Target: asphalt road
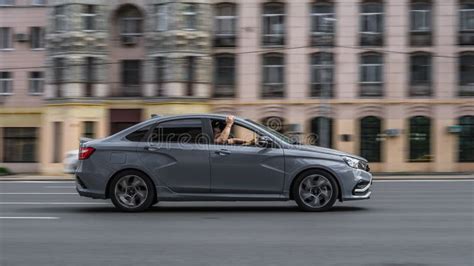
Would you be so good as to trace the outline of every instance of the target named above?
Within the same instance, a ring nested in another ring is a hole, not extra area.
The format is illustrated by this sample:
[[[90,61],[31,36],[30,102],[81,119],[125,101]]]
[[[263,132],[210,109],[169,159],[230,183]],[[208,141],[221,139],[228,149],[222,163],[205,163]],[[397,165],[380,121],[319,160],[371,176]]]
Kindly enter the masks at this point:
[[[84,199],[75,194],[73,182],[38,182],[32,183],[0,182],[0,265],[214,265],[451,265],[474,265],[474,181],[375,182],[372,200],[338,204],[332,211],[324,213],[300,213],[293,202],[161,203],[148,212],[135,214],[117,212],[108,201]]]

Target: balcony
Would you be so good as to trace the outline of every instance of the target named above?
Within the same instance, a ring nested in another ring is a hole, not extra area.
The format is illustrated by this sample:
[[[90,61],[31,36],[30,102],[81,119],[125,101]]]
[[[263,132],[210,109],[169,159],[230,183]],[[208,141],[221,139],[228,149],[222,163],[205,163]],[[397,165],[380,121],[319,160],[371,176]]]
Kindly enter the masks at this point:
[[[330,47],[334,46],[335,41],[335,37],[333,33],[312,33],[310,43],[311,41],[311,46],[330,46]]]
[[[276,84],[265,84],[263,85],[262,98],[283,98],[284,96],[284,84],[280,83]]]
[[[213,97],[216,98],[231,98],[235,97],[235,92],[234,85],[216,85],[215,84]]]
[[[364,33],[360,33],[360,45],[363,46],[383,46],[383,34],[381,33],[363,32]]]
[[[412,84],[410,87],[409,96],[414,97],[427,97],[432,95],[431,84]]]
[[[334,97],[333,89],[334,85],[331,83],[332,84],[313,83],[312,85],[311,83],[310,93],[310,97],[319,97],[330,98]],[[326,88],[329,91],[325,91]]]
[[[360,86],[360,97],[383,97],[383,83],[378,83],[373,82],[375,83],[361,83]]]
[[[111,89],[110,97],[142,97],[143,95],[142,90],[142,86],[140,85],[126,85],[122,84],[122,85],[115,87],[112,91]]]
[[[474,45],[474,32],[472,31],[462,31],[460,32],[459,33],[459,41],[458,39],[459,45]]]
[[[418,47],[431,46],[432,44],[432,36],[431,32],[427,31],[429,32],[411,32],[410,37],[410,46],[414,47]]]
[[[285,40],[284,35],[276,34],[272,35],[264,35],[263,38],[263,46],[283,46]]]
[[[214,38],[214,46],[217,47],[236,47],[236,36],[234,35],[215,35]]]
[[[459,90],[459,96],[464,97],[474,97],[474,84],[466,84],[464,85],[460,85]]]

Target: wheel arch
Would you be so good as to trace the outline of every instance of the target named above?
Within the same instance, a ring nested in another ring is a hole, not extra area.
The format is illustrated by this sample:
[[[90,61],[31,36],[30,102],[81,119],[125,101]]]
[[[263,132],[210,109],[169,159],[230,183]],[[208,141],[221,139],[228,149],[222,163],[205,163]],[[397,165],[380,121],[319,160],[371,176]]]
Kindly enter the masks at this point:
[[[131,167],[127,168],[121,169],[117,171],[111,176],[107,182],[106,186],[105,195],[105,199],[110,198],[110,194],[109,196],[110,191],[110,187],[113,180],[119,175],[124,172],[128,171],[132,171],[139,172],[145,176],[150,180],[153,185],[152,188],[155,192],[155,196],[157,197],[156,190],[156,185],[152,178],[145,172],[139,169]]]
[[[294,201],[293,188],[298,177],[309,171],[314,170],[318,170],[324,172],[334,178],[335,181],[338,188],[338,193],[337,197],[339,201],[343,202],[342,193],[342,189],[339,178],[337,178],[336,174],[329,170],[323,167],[318,166],[315,166],[307,168],[301,170],[292,178],[291,183],[289,189],[289,198]]]

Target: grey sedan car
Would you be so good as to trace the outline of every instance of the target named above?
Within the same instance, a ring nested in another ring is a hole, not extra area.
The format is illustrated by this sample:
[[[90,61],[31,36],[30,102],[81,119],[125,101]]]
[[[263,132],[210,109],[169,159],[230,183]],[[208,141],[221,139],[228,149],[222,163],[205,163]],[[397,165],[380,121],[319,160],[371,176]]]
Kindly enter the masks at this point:
[[[247,119],[236,118],[230,134],[232,138],[244,139],[240,144],[216,143],[214,134],[216,125],[225,125],[226,116],[207,114],[155,117],[103,139],[80,142],[79,163],[75,174],[77,191],[82,196],[104,199],[110,198],[115,206],[124,211],[142,211],[161,201],[283,201],[294,200],[303,211],[325,211],[331,208],[337,200],[341,201],[368,199],[371,193],[372,176],[369,171],[368,163],[365,159],[335,150],[313,146],[302,145],[283,135],[265,126]]]

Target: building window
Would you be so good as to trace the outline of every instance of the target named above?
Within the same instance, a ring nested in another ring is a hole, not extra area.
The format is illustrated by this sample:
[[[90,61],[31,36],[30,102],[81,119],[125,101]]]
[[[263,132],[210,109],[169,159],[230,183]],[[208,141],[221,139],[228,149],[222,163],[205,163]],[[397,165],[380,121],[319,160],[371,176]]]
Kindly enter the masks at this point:
[[[311,97],[327,97],[325,98],[333,97],[333,87],[334,79],[333,75],[334,71],[333,53],[316,53],[311,55]]]
[[[136,45],[138,41],[138,37],[142,35],[143,30],[142,29],[143,20],[141,12],[133,5],[127,4],[119,9],[118,13],[120,29],[120,36],[122,44],[127,45]]]
[[[86,138],[91,138],[91,139],[95,138],[95,128],[96,122],[92,121],[84,121],[83,124],[83,131],[82,136]]]
[[[195,72],[195,70],[196,58],[192,56],[189,56],[185,58],[185,70],[186,90],[186,96],[193,96],[194,92]]]
[[[430,118],[422,116],[416,116],[409,119],[409,140],[410,150],[409,158],[410,162],[427,162],[431,161],[431,147],[430,143],[431,139],[431,123]]]
[[[464,116],[459,118],[459,124],[462,129],[459,136],[459,155],[458,162],[474,162],[474,116]]]
[[[30,72],[29,75],[29,93],[33,95],[39,95],[43,93],[44,81],[44,76],[43,72],[40,72],[36,71],[34,72]]]
[[[383,59],[381,54],[375,53],[365,53],[361,55],[360,76],[360,84],[361,88],[360,95],[362,97],[378,97],[383,96]]]
[[[184,4],[182,14],[184,22],[184,29],[187,30],[196,30],[197,28],[197,15],[196,8],[197,10],[196,4]]]
[[[432,41],[431,31],[432,17],[432,10],[431,3],[425,2],[414,2],[411,4],[410,17],[410,42],[411,46],[430,46]]]
[[[32,0],[31,4],[35,6],[42,6],[46,5],[46,2],[48,1],[44,0]]]
[[[235,75],[236,77],[235,68],[235,56],[231,54],[222,54],[220,55],[216,55],[215,60],[215,69],[214,74],[215,72],[214,85],[214,97],[234,97],[235,85]]]
[[[83,11],[81,15],[82,18],[83,28],[86,31],[92,31],[96,30],[96,15],[97,17],[96,10],[96,6],[94,5],[83,5]]]
[[[31,27],[30,31],[31,41],[30,41],[32,50],[33,49],[40,49],[45,48],[45,44],[44,40],[45,34],[44,28],[40,27]]]
[[[381,141],[380,137],[382,130],[381,119],[377,117],[372,116],[368,116],[360,119],[360,153],[361,157],[366,158],[370,162],[381,162]]]
[[[280,46],[284,45],[285,41],[284,35],[285,29],[284,19],[285,15],[284,4],[278,3],[266,3],[263,7],[263,46]]]
[[[226,4],[218,4],[215,9],[215,28],[214,45],[218,47],[235,47],[236,35],[236,25],[237,21],[236,12],[236,4],[224,3]]]
[[[460,55],[459,62],[459,96],[463,96],[472,97],[474,96],[474,53],[464,53]]]
[[[333,119],[326,117],[316,117],[311,120],[311,131],[312,135],[310,139],[311,139],[311,145],[314,145],[322,147],[331,148],[333,147]]]
[[[157,92],[158,96],[164,96],[163,85],[166,79],[165,78],[166,71],[167,65],[166,58],[161,56],[155,58],[156,78],[157,88]]]
[[[285,126],[285,121],[282,117],[274,116],[268,116],[270,117],[266,117],[261,120],[261,123],[267,127],[276,131],[283,134],[283,132],[284,134],[286,129]]]
[[[140,84],[141,86],[141,60],[122,60],[122,92],[123,96],[141,96]]]
[[[0,95],[10,95],[12,92],[13,82],[12,73],[10,72],[0,72]]]
[[[85,70],[84,68],[85,78],[85,97],[89,97],[93,96],[93,84],[95,83],[96,79],[97,60],[93,57],[86,57]]]
[[[54,77],[53,81],[55,85],[56,83],[56,97],[62,97],[62,93],[61,88],[64,81],[65,62],[65,58],[59,58],[59,57],[53,59],[53,75]]]
[[[157,4],[159,5],[155,5],[155,20],[156,24],[155,27],[156,31],[164,31],[168,30],[168,5],[166,4]]]
[[[63,137],[63,123],[61,122],[53,122],[53,136],[52,134],[53,154],[52,163],[59,163],[62,161],[63,153],[62,149]]]
[[[4,130],[4,135],[3,139],[4,147],[4,162],[25,163],[32,163],[37,162],[37,128],[25,127],[24,128],[18,127],[19,128],[5,127]]]
[[[378,2],[364,2],[361,7],[361,23],[360,42],[361,46],[383,46],[383,30],[384,24],[383,4]]]
[[[426,53],[419,53],[410,56],[410,91],[409,96],[431,96],[431,86],[432,82],[431,77],[432,68],[431,55]]]
[[[65,11],[65,5],[54,6],[55,25],[54,27],[56,32],[63,32],[67,30],[67,21]]]
[[[284,58],[282,54],[274,53],[269,54],[265,54],[263,57],[263,86],[262,97],[266,98],[277,97],[279,98],[284,97],[284,79],[285,71]]]
[[[12,33],[11,28],[7,27],[0,27],[0,50],[3,49],[9,49],[13,48],[12,41]]]
[[[474,45],[474,1],[462,1],[460,10],[459,19],[459,45]]]
[[[15,0],[0,0],[0,6],[14,6],[15,4]]]
[[[334,45],[334,28],[335,21],[334,8],[334,4],[329,2],[319,2],[313,4],[311,8],[311,45],[315,46],[322,45]]]

